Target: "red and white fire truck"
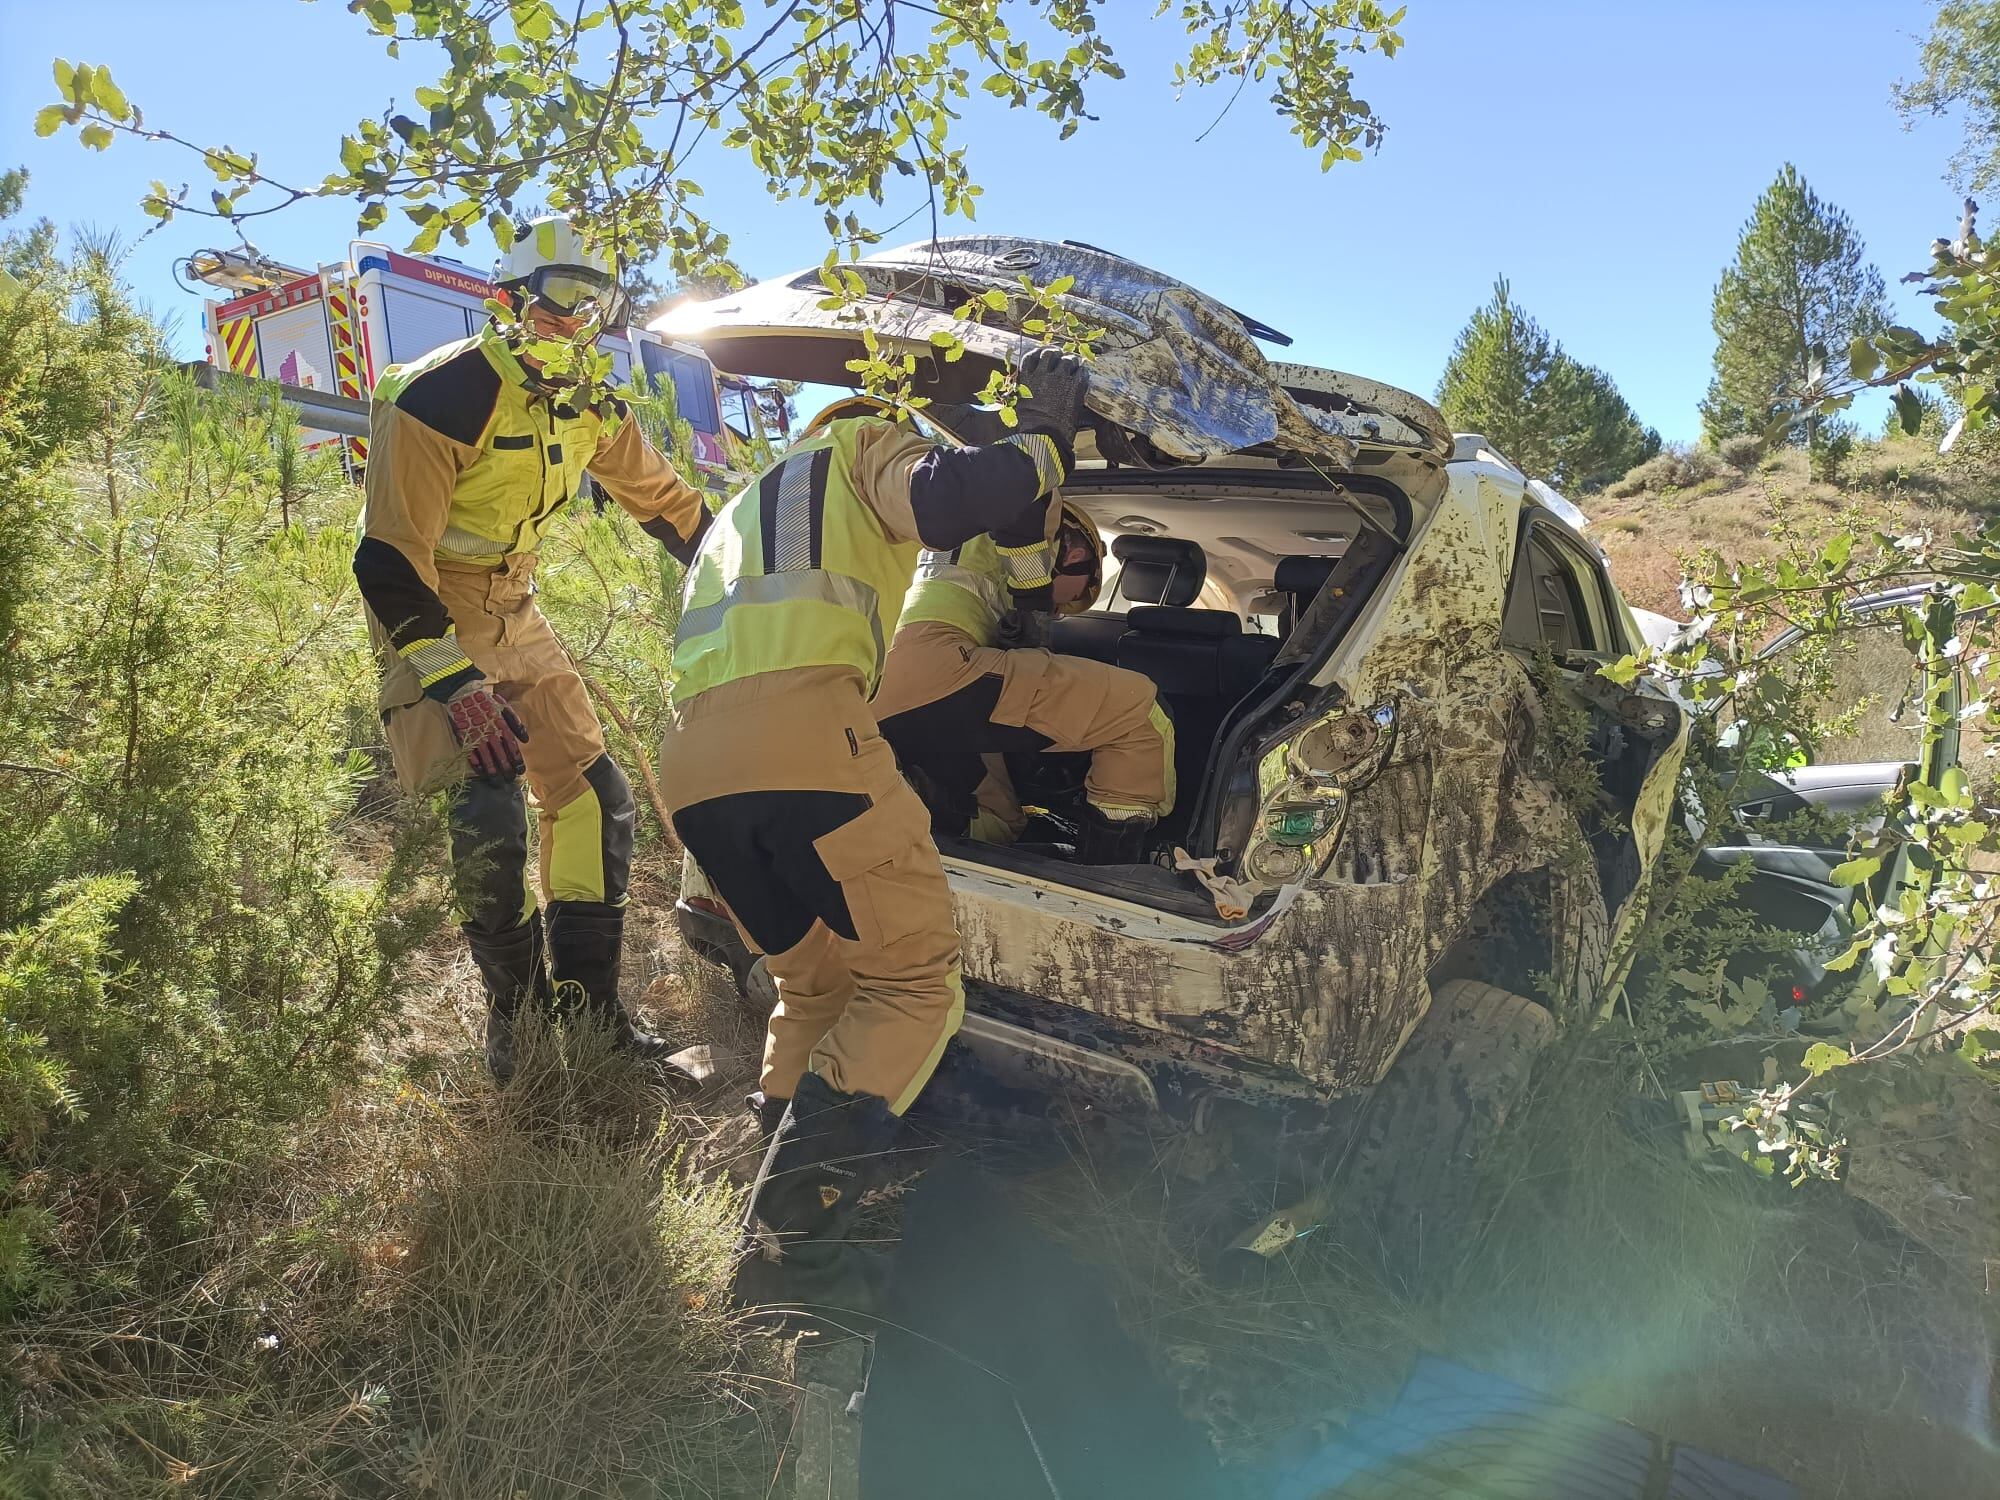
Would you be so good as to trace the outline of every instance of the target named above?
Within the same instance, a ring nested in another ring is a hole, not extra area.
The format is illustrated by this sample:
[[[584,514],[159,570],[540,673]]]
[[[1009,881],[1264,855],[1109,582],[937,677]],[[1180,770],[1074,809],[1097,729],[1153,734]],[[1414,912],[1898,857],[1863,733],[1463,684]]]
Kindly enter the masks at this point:
[[[305,272],[245,250],[199,252],[183,263],[183,274],[227,294],[227,300],[205,299],[202,321],[209,362],[220,370],[343,399],[302,403],[308,443],[344,442],[355,465],[366,461],[366,442],[352,413],[339,412],[346,402],[364,402],[382,370],[474,333],[486,318],[485,302],[494,295],[493,283],[470,268],[442,257],[412,256],[369,241],[355,241],[346,260]],[[627,385],[637,369],[657,386],[672,385],[679,415],[693,428],[694,455],[704,483],[727,491],[744,481],[742,441],[765,433],[767,407],[747,382],[721,379],[700,350],[633,327],[604,335],[598,346],[612,357],[616,384]],[[742,422],[735,432],[725,418],[725,403],[736,406]],[[316,414],[347,433],[315,425]]]

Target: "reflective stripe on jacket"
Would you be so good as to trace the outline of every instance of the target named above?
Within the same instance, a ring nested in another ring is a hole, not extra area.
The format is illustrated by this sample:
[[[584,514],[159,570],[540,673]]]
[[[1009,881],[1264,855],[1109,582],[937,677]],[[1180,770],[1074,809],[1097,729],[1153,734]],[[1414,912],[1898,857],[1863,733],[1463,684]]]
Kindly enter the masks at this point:
[[[916,577],[905,598],[898,626],[922,622],[943,623],[965,634],[976,646],[991,646],[996,639],[1000,615],[1009,607],[1006,564],[990,535],[980,535],[953,552],[927,550],[920,556]]]
[[[834,422],[825,433],[800,443],[725,506],[689,571],[672,659],[673,697],[682,702],[715,685],[763,673],[810,666],[850,666],[861,674],[870,693],[878,679],[889,633],[921,548],[916,540],[893,538],[854,484],[856,442],[869,420]]]
[[[481,676],[461,649],[438,591],[439,565],[495,567],[523,558],[530,567],[543,534],[588,470],[605,492],[676,556],[690,557],[709,520],[702,498],[648,442],[617,399],[581,409],[537,383],[490,324],[483,332],[386,371],[374,390],[361,536],[353,567],[365,602],[430,695],[444,699]]]
[[[871,694],[923,548],[958,549],[998,526],[1032,517],[1032,530],[1043,530],[1048,497],[1063,474],[1055,446],[1041,436],[967,449],[932,444],[897,424],[874,417],[831,422],[824,432],[801,442],[724,507],[690,567],[672,659],[673,698],[681,703],[725,682],[801,667],[842,666],[856,670]]]

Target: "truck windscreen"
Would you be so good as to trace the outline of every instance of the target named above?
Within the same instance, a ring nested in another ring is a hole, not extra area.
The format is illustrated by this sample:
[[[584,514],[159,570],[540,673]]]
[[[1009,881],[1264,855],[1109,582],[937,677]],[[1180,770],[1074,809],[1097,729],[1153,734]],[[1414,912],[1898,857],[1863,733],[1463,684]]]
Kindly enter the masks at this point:
[[[720,432],[721,422],[712,367],[703,359],[648,342],[641,346],[644,366],[649,376],[670,379],[673,385],[678,414],[698,432],[713,434]]]

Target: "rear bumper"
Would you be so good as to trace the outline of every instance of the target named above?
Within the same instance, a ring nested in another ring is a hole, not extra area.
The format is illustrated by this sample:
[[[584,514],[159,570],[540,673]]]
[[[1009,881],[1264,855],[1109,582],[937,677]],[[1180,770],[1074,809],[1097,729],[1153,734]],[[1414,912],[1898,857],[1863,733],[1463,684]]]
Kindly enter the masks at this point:
[[[1126,1111],[1150,1111],[1159,1108],[1159,1099],[1144,1071],[1129,1061],[1059,1039],[968,1009],[956,1038],[958,1043],[988,1073],[1005,1085],[1043,1094],[1056,1093],[1087,1097],[1100,1106]],[[741,990],[747,990],[755,958],[744,945],[731,919],[701,898],[682,898],[675,903],[676,924],[689,949],[704,960],[729,970]]]

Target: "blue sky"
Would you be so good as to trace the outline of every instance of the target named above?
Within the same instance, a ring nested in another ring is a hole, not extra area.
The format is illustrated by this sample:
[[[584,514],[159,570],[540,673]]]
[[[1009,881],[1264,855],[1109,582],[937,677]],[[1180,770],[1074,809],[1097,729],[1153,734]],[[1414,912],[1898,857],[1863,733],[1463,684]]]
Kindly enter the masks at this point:
[[[1220,96],[1175,98],[1167,78],[1182,37],[1143,0],[1107,0],[1104,24],[1130,74],[1091,96],[1100,119],[1060,145],[1043,117],[980,107],[967,120],[983,228],[1087,241],[1158,266],[1295,336],[1289,357],[1348,369],[1430,394],[1457,330],[1505,272],[1517,298],[1578,357],[1607,369],[1642,417],[1672,439],[1693,437],[1712,350],[1708,308],[1715,279],[1755,198],[1785,159],[1852,215],[1890,284],[1956,224],[1958,197],[1941,177],[1956,136],[1948,122],[1905,131],[1888,102],[1891,83],[1910,72],[1931,8],[1922,0],[1695,0],[1625,4],[1411,0],[1400,57],[1364,60],[1357,87],[1391,126],[1380,153],[1323,175],[1251,89],[1204,140]],[[51,58],[105,63],[151,121],[198,139],[260,151],[273,174],[311,180],[327,170],[342,130],[435,76],[429,57],[390,61],[338,0],[206,0],[199,5],[150,0],[0,0],[0,164],[31,168],[30,213],[140,234],[137,200],[149,180],[188,181],[190,161],[124,138],[102,155],[31,133],[34,109],[52,99]],[[696,163],[710,206],[749,272],[767,277],[816,261],[824,250],[818,209],[771,202],[744,161],[717,149]],[[223,238],[214,222],[181,219],[134,248],[127,274],[160,313],[179,316],[181,349],[198,355],[197,305],[168,274],[174,258]],[[350,206],[307,203],[256,225],[251,235],[267,252],[301,265],[338,257],[353,230]],[[464,255],[483,267],[490,244]]]

